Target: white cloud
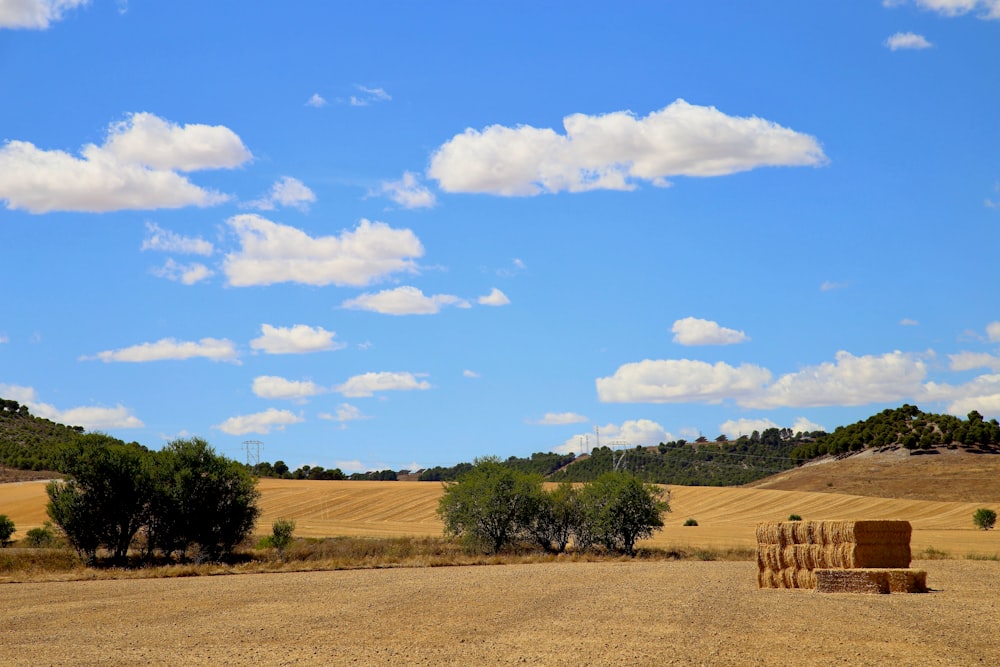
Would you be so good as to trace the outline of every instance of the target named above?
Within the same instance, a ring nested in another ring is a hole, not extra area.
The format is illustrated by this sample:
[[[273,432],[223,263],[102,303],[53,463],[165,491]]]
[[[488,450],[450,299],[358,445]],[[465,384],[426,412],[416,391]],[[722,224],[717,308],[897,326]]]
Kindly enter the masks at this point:
[[[810,407],[836,405],[861,405],[870,403],[889,402],[922,395],[922,382],[926,374],[926,365],[921,356],[897,351],[877,356],[869,355],[858,357],[843,351],[837,353],[836,360],[784,375],[771,383],[772,373],[766,369],[749,363],[734,367],[723,362],[711,363],[688,360],[646,360],[622,365],[613,376],[596,379],[598,397],[603,402],[690,403],[695,402],[716,403],[729,399],[744,407],[768,409],[782,407]]]
[[[200,263],[181,264],[172,259],[167,259],[163,266],[151,269],[153,275],[173,281],[182,283],[186,285],[193,285],[214,275],[214,272],[204,265]]]
[[[562,413],[547,413],[539,420],[533,423],[543,425],[563,425],[587,422],[589,418],[572,412],[564,412]]]
[[[241,214],[226,221],[238,237],[241,245],[239,251],[226,255],[224,267],[230,285],[239,287],[294,282],[312,285],[365,286],[395,273],[417,273],[414,259],[423,255],[424,249],[415,234],[408,229],[394,229],[384,223],[362,220],[354,230],[343,230],[339,236],[312,237],[297,228],[276,223],[254,214]]]
[[[214,361],[238,362],[238,354],[232,341],[225,339],[203,338],[198,341],[179,341],[173,338],[165,338],[155,342],[140,344],[116,350],[103,351],[91,356],[81,357],[81,360],[89,360],[98,359],[106,363],[115,362],[124,362],[139,363],[169,360],[185,360],[195,358],[205,358]]]
[[[268,354],[298,354],[341,349],[347,344],[334,341],[335,332],[326,330],[322,327],[312,327],[302,324],[297,324],[290,327],[276,327],[269,324],[261,324],[261,337],[253,339],[250,343],[252,349],[262,351]]]
[[[342,403],[337,406],[335,413],[323,413],[319,415],[321,419],[340,422],[342,423],[352,421],[368,419],[371,418],[364,415],[360,409],[348,403]]]
[[[919,355],[897,351],[880,355],[855,356],[843,350],[835,354],[835,361],[805,368],[797,372],[784,375],[758,395],[737,399],[741,405],[757,408],[796,407],[811,407],[837,405],[862,405],[870,403],[891,402],[920,395],[927,365]]]
[[[915,4],[923,9],[935,12],[943,16],[950,17],[962,16],[971,12],[977,12],[979,17],[983,19],[1000,19],[1000,0],[913,0]],[[893,7],[906,4],[906,0],[883,0],[883,5],[887,7]]]
[[[432,386],[425,380],[418,379],[424,375],[405,372],[370,372],[364,374],[351,377],[344,383],[335,388],[337,392],[349,397],[371,397],[375,392],[390,391],[428,390]]]
[[[480,374],[474,371],[466,369],[467,370],[463,370],[463,376],[467,378],[473,379],[477,379],[481,377]]]
[[[213,255],[214,250],[213,243],[202,239],[182,236],[174,232],[162,229],[156,222],[146,222],[147,236],[143,241],[141,248],[144,251],[148,250],[207,256]]]
[[[811,433],[817,431],[821,431],[826,432],[827,430],[825,426],[816,423],[804,417],[799,417],[793,424],[791,427],[792,433]]]
[[[27,406],[33,415],[67,425],[80,426],[88,430],[141,428],[145,424],[132,414],[130,410],[120,404],[112,408],[91,406],[77,407],[64,410],[60,410],[49,404],[41,402],[33,388],[24,386],[0,384],[0,396],[16,401]]]
[[[80,159],[60,150],[45,151],[26,141],[9,141],[0,148],[0,199],[7,200],[7,207],[37,213],[56,211],[102,212],[124,210],[210,206],[227,200],[228,196],[196,186],[178,172],[239,166],[252,157],[237,135],[224,126],[190,125],[178,126],[148,113],[135,113],[122,122],[111,124],[106,141],[101,147],[89,143],[80,150]]]
[[[313,191],[296,178],[285,176],[274,183],[269,194],[262,198],[248,202],[246,206],[262,210],[274,210],[276,206],[293,207],[303,211],[308,210],[309,204],[314,203],[317,199]]]
[[[342,303],[343,308],[369,311],[392,315],[437,314],[443,306],[455,306],[461,308],[469,308],[468,302],[456,296],[444,294],[428,296],[416,287],[408,286],[402,286],[397,288],[382,291],[374,294],[366,293]]]
[[[904,318],[898,323],[902,326],[919,326],[919,321],[909,318]]]
[[[621,446],[634,447],[639,445],[648,446],[653,446],[663,442],[675,440],[674,436],[665,430],[659,423],[646,419],[624,421],[621,425],[609,424],[600,427],[600,446]],[[592,449],[596,445],[596,441],[590,439],[590,434],[576,434],[567,439],[563,444],[554,448],[555,453],[581,453],[582,443],[588,443]]]
[[[492,288],[491,292],[487,295],[478,298],[479,305],[498,306],[502,306],[510,304],[510,300],[502,291],[497,288]]]
[[[742,435],[749,436],[755,431],[761,432],[773,428],[782,428],[779,424],[769,419],[749,419],[743,418],[736,420],[727,420],[720,425],[720,431],[731,438],[737,438]],[[816,431],[826,431],[825,427],[811,421],[804,417],[798,417],[789,429],[794,433],[810,433]]]
[[[200,124],[179,125],[169,122],[149,113],[141,112],[130,115],[127,120],[112,124],[109,129],[109,138],[101,149],[114,156],[122,163],[143,165],[155,169],[187,172],[208,169],[233,168],[243,164],[251,159],[252,155],[233,131],[223,126],[211,126]]]
[[[668,360],[646,360],[621,365],[612,377],[597,378],[596,384],[599,400],[603,402],[631,402],[676,403],[699,402],[718,403],[725,399],[742,400],[759,394],[772,377],[769,370],[750,364],[742,364],[737,368],[723,362],[711,363],[686,359]]]
[[[9,342],[10,340],[8,336],[4,334],[0,334],[0,344],[10,343]]]
[[[1000,417],[1000,374],[982,375],[967,383],[957,386],[945,384],[930,383],[926,384],[926,397],[930,400],[948,402],[947,412],[957,416],[964,416],[973,410],[977,410],[985,416],[990,417]]]
[[[327,100],[323,98],[320,94],[314,93],[307,101],[305,104],[308,106],[315,108],[321,108],[327,105]]]
[[[382,182],[380,190],[380,194],[388,197],[397,204],[407,209],[426,208],[433,207],[436,203],[436,197],[427,187],[419,183],[416,175],[411,172],[406,171],[400,180]]]
[[[276,376],[258,376],[253,380],[252,391],[256,396],[267,399],[276,399],[299,400],[324,393],[325,389],[311,381],[295,381]]]
[[[1000,356],[987,353],[980,353],[964,351],[956,354],[949,354],[950,364],[950,369],[954,371],[964,371],[979,368],[985,368],[995,371],[1000,371]]]
[[[990,342],[1000,342],[1000,321],[996,321],[988,324],[986,328],[987,337]]]
[[[287,410],[278,410],[270,407],[267,411],[246,415],[232,417],[212,427],[230,435],[242,435],[250,433],[267,434],[274,428],[282,431],[286,425],[301,423],[304,419]]]
[[[824,281],[820,286],[820,291],[831,291],[836,290],[843,289],[848,287],[848,283],[844,282]]]
[[[633,190],[636,181],[647,181],[659,186],[667,185],[665,178],[676,176],[721,176],[765,166],[823,165],[827,160],[817,140],[757,117],[731,117],[712,107],[692,105],[681,99],[641,119],[626,110],[597,116],[574,114],[563,118],[564,133],[522,125],[514,128],[495,125],[479,131],[470,128],[448,141],[432,155],[428,175],[437,180],[444,191],[520,196],[566,191],[577,192],[599,189]]]
[[[893,51],[902,50],[918,50],[930,48],[932,45],[924,36],[910,32],[903,33],[897,32],[885,40],[885,46]]]
[[[46,29],[50,27],[51,23],[62,20],[64,11],[88,4],[90,0],[3,0],[0,4],[0,28],[21,29]]]
[[[359,85],[355,87],[359,91],[359,95],[352,95],[349,99],[351,106],[367,106],[372,103],[377,102],[391,101],[392,97],[382,88],[371,88]]]
[[[672,331],[675,335],[672,341],[687,346],[710,345],[727,345],[741,343],[750,339],[743,331],[722,327],[717,322],[691,317],[687,317],[673,322]]]

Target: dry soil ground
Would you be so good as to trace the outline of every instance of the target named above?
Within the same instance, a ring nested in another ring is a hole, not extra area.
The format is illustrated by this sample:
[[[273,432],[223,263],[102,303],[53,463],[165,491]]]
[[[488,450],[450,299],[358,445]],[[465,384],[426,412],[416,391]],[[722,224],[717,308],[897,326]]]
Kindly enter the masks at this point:
[[[794,490],[673,487],[666,529],[650,542],[660,546],[753,546],[756,522],[785,519],[792,512],[809,519],[906,519],[915,527],[912,543],[916,557],[928,546],[949,551],[957,560],[915,561],[914,565],[927,571],[930,594],[874,596],[757,589],[753,562],[609,562],[297,573],[168,579],[0,584],[0,663],[16,665],[279,664],[438,665],[518,664],[559,665],[1000,665],[1000,560],[961,560],[966,554],[1000,555],[1000,531],[977,531],[971,525],[971,513],[981,505],[1000,511],[1000,496],[991,458],[956,466],[943,457],[920,468],[884,466],[881,460],[854,460],[851,473],[839,476],[837,463],[820,466],[799,479],[772,480],[774,485]],[[441,525],[434,512],[442,487],[429,483],[262,481],[260,533],[279,515],[297,519],[299,535],[440,535]],[[0,511],[13,517],[20,535],[44,521],[44,481],[0,485]],[[884,481],[902,480],[894,498],[875,498]],[[700,526],[681,527],[689,516]]]
[[[757,589],[753,562],[655,562],[573,563],[298,573],[192,578],[2,585],[3,610],[0,614],[0,657],[9,665],[505,665],[509,664],[554,665],[996,665],[1000,660],[997,630],[1000,619],[1000,562],[953,560],[915,563],[928,571],[931,594],[856,595]]]

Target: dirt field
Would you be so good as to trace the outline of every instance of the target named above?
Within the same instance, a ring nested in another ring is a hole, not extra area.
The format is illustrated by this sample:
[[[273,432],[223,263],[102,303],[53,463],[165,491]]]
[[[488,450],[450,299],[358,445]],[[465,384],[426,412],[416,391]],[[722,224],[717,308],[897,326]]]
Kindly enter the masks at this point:
[[[741,562],[581,563],[325,572],[168,579],[4,585],[0,635],[0,654],[8,665],[314,665],[782,665],[988,665],[1000,662],[1000,644],[995,640],[1000,613],[1000,562],[928,561],[914,564],[927,570],[931,594],[856,595],[756,589],[754,564]]]

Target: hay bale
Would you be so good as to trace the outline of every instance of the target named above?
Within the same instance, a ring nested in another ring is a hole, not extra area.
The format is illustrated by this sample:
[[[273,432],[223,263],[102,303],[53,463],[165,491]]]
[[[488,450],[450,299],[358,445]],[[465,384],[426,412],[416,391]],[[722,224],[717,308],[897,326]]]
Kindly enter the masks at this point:
[[[896,568],[867,568],[863,569],[818,569],[814,571],[816,582],[816,591],[828,593],[853,593],[886,594],[891,592],[904,593],[914,593],[927,592],[926,571]]]
[[[775,544],[757,545],[757,568],[779,570],[792,567],[800,569],[833,568],[851,569],[864,568],[908,568],[911,561],[911,551],[908,544],[873,545],[847,543],[836,545],[796,544],[783,546]]]
[[[897,593],[924,593],[929,592],[926,583],[926,571],[906,568],[908,569],[887,569],[886,574],[890,592]]]
[[[777,544],[781,545],[802,544],[821,544],[825,545],[846,543],[865,544],[909,544],[912,530],[908,521],[886,521],[864,520],[862,521],[809,521],[787,522],[762,522],[757,525],[756,534],[758,544]]]
[[[816,569],[815,573],[816,579],[816,591],[824,593],[851,593],[886,594],[890,592],[887,576],[881,570],[863,569],[848,570],[844,569]]]

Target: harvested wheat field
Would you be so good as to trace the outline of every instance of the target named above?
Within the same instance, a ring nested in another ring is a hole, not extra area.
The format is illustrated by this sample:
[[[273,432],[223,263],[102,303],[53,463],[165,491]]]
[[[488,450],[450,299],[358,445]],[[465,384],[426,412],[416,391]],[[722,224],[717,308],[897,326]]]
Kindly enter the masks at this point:
[[[346,571],[165,579],[5,585],[0,650],[5,664],[232,665],[350,664],[363,665],[852,665],[988,665],[1000,662],[996,630],[1000,615],[1000,563],[988,561],[923,561],[933,592],[921,595],[866,595],[758,589],[753,562],[682,562],[579,563]]]
[[[906,520],[913,526],[911,545],[916,556],[930,547],[962,558],[967,555],[994,556],[1000,554],[1000,531],[975,530],[971,518],[977,508],[985,506],[1000,510],[1000,502],[986,503],[893,499],[827,493],[724,487],[670,487],[670,491],[672,512],[665,517],[666,528],[641,546],[703,548],[756,547],[755,527],[759,521],[784,521],[792,513],[814,520]],[[348,536],[441,536],[443,527],[435,512],[443,487],[438,483],[413,482],[317,481],[260,479],[262,515],[257,530],[261,534],[269,533],[271,522],[280,516],[297,520],[296,535],[307,537]],[[10,484],[0,484],[0,514],[8,514],[18,527],[16,538],[45,521],[45,481]],[[683,527],[686,518],[696,518],[699,526]]]

